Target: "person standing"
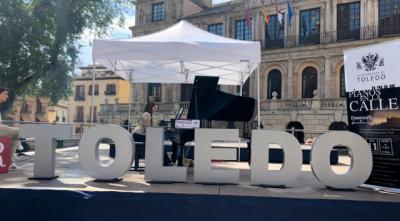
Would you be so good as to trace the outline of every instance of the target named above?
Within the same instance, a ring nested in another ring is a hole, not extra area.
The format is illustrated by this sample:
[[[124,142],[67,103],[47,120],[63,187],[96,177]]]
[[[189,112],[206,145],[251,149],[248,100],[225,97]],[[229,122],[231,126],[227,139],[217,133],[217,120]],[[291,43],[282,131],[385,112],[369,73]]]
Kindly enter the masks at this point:
[[[11,155],[10,157],[11,161],[11,165],[9,166],[9,170],[12,171],[19,170],[22,168],[16,165],[14,156],[18,147],[20,146],[19,131],[17,128],[10,127],[6,125],[2,124],[2,120],[1,111],[0,112],[0,136],[5,136],[10,138],[11,140]],[[6,87],[0,86],[0,104],[5,103],[8,99],[9,95],[9,91]]]
[[[133,133],[133,138],[135,142],[141,142],[145,143],[146,141],[146,128],[151,127],[153,127],[153,114],[156,110],[157,112],[158,106],[153,102],[149,102],[146,106],[144,112],[139,120],[139,121],[136,127],[134,128]],[[171,161],[167,154],[166,154],[164,150],[164,166],[169,166],[171,165]]]
[[[152,102],[151,102],[146,105],[144,112],[139,120],[139,121],[136,127],[134,128],[133,133],[133,137],[135,141],[141,142],[145,142],[146,128],[154,126],[153,125],[153,113],[158,110],[156,109],[158,108],[156,104]]]

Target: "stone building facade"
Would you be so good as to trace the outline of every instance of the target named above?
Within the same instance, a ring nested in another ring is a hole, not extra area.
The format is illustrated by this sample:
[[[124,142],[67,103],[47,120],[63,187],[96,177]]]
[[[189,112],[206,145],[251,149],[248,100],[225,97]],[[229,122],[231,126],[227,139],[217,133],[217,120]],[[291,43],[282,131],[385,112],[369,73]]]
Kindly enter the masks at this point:
[[[7,120],[19,123],[20,122],[42,122],[46,123],[61,122],[68,122],[68,105],[65,101],[61,101],[56,104],[52,104],[48,98],[38,97],[17,97],[15,103],[9,113],[5,116],[3,120]]]
[[[95,71],[95,78],[96,78],[94,90],[94,94],[92,97],[93,87],[92,88],[93,80],[93,66],[80,67],[81,73],[78,75],[73,76],[73,87],[74,89],[73,93],[69,99],[69,114],[68,118],[73,126],[73,135],[76,137],[80,137],[82,133],[89,129],[93,118],[93,123],[104,123],[105,116],[109,117],[108,122],[112,122],[115,124],[120,125],[122,120],[127,118],[127,113],[124,115],[119,115],[118,117],[105,115],[101,117],[99,115],[100,109],[100,105],[113,105],[116,109],[119,103],[128,103],[129,99],[130,84],[114,73],[101,66],[96,66]],[[114,113],[117,111],[108,111],[108,113]]]
[[[133,36],[139,36],[155,32],[170,26],[182,19],[186,20],[205,30],[227,37],[245,40],[260,41],[262,46],[261,83],[261,120],[265,128],[278,129],[305,129],[306,137],[314,137],[315,133],[332,128],[345,127],[347,122],[346,103],[344,96],[344,71],[343,50],[400,38],[400,0],[261,0],[237,0],[213,5],[211,0],[136,0],[136,25],[132,28]],[[133,88],[135,106],[144,103],[149,96],[153,96],[165,110],[159,113],[159,119],[172,117],[174,112],[185,103],[188,86],[182,85],[136,84]],[[256,98],[256,79],[254,75],[246,82],[244,94]],[[236,95],[239,91],[234,87],[222,86],[222,90]],[[270,17],[267,25],[261,10],[263,6],[268,12]],[[278,16],[277,7],[283,16]],[[289,20],[289,6],[292,16]]]

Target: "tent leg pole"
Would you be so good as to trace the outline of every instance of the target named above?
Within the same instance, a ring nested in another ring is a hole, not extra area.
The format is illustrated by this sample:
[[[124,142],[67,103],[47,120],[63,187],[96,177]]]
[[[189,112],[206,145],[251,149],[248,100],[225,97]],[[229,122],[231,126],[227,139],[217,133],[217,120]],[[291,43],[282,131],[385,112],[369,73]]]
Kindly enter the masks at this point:
[[[94,100],[95,86],[96,74],[95,59],[93,59],[93,64],[92,69],[93,67],[92,76],[92,83],[91,100],[90,117],[91,118],[90,120],[91,124],[90,122],[90,127],[94,126],[93,125],[95,109],[94,111]]]
[[[132,71],[130,71],[129,74],[129,80],[130,88],[129,97],[128,106],[129,104],[128,109],[128,130],[130,133],[131,129],[130,127],[131,125],[131,113],[132,97],[132,91],[134,88],[134,86],[132,82]]]
[[[258,63],[257,72],[257,116],[258,130],[260,130],[260,123],[261,119],[260,118],[260,63]]]
[[[240,96],[243,96],[243,92],[244,78],[244,72],[242,72],[241,80],[240,91]],[[249,72],[248,70],[247,72]]]

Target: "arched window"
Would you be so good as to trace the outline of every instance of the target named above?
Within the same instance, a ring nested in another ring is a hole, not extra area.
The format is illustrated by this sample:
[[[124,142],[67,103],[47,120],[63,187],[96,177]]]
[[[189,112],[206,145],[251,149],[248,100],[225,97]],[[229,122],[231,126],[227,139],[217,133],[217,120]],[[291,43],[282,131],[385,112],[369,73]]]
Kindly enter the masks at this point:
[[[296,121],[291,121],[293,122],[289,122],[286,128],[288,133],[290,133],[294,135],[298,141],[302,144],[304,143],[304,127],[300,122]]]
[[[313,67],[308,67],[304,69],[302,75],[302,98],[313,98],[314,96],[313,91],[318,89],[318,74],[317,70]]]
[[[344,66],[342,66],[340,70],[340,97],[346,97],[345,88],[345,73]]]
[[[277,99],[281,99],[282,85],[282,76],[280,71],[275,69],[271,71],[270,71],[268,75],[267,90],[267,97],[268,99],[272,99],[273,97],[272,93],[275,92],[279,93],[278,94]]]
[[[345,131],[349,130],[349,129],[347,124],[343,122],[339,122],[335,121],[336,122],[331,123],[329,127],[329,130],[334,130]]]

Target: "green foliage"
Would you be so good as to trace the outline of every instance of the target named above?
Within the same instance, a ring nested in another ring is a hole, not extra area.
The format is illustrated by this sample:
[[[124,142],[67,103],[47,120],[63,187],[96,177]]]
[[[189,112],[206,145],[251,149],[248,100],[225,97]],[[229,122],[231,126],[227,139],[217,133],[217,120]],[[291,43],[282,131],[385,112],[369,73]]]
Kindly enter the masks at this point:
[[[12,94],[8,107],[12,104],[14,96],[42,96],[50,98],[53,103],[69,96],[72,90],[71,85],[71,74],[75,67],[80,46],[76,43],[85,29],[95,30],[99,34],[104,33],[107,27],[117,19],[122,24],[124,20],[124,12],[128,7],[133,8],[134,0],[0,0],[0,84],[9,87]]]

